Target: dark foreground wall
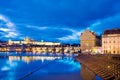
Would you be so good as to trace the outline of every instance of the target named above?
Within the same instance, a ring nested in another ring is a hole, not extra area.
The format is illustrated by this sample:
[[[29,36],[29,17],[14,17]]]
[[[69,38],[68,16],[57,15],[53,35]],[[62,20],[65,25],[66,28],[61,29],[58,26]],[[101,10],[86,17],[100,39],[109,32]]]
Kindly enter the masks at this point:
[[[85,66],[81,64],[81,70],[80,74],[82,78],[82,80],[95,80],[96,75],[90,70]]]
[[[87,79],[87,78],[89,78],[90,75],[92,75],[91,78],[93,77],[93,74],[91,73],[94,72],[96,75],[100,76],[103,80],[120,80],[120,54],[116,54],[116,55],[115,54],[79,54],[76,58],[77,61],[79,61],[82,64],[82,71],[81,70],[83,77],[84,78],[85,75],[86,79],[83,79],[83,80],[94,80],[94,79]],[[87,70],[85,67],[86,66],[89,70]],[[83,66],[84,64],[85,66]],[[91,71],[88,71],[91,70]],[[91,71],[93,71],[91,72]],[[89,75],[87,76],[87,75]],[[83,74],[84,74],[84,75]]]

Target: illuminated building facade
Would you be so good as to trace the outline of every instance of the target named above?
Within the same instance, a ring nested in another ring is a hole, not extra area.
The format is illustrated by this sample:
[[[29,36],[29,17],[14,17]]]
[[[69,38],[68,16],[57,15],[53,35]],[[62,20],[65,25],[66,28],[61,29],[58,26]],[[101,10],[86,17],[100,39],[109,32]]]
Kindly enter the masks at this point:
[[[27,37],[23,40],[14,41],[9,39],[9,41],[4,43],[4,45],[1,41],[0,48],[0,52],[31,52],[36,54],[43,53],[75,53],[80,52],[80,45],[76,44],[75,46],[74,44],[72,45],[64,44],[52,42],[48,42],[40,41],[42,42],[36,41],[34,40]]]
[[[92,47],[92,52],[91,50],[92,54],[101,54],[102,52],[102,47],[100,46],[95,46],[97,47]]]
[[[27,37],[24,37],[26,38],[22,41],[12,41],[10,38],[8,41],[8,45],[18,44],[19,45],[27,44],[38,45],[44,45],[48,46],[49,44],[49,46],[54,45],[60,45],[60,43],[50,42],[46,42],[40,41],[42,42],[36,41]]]
[[[89,31],[88,29],[86,30],[82,33],[81,34],[81,40],[80,38],[81,42],[81,51],[84,52],[91,52],[93,47],[100,46],[101,41],[100,38],[101,37],[99,37],[94,33],[96,32]]]
[[[108,54],[120,54],[120,29],[111,29],[113,30],[108,30],[104,31],[104,34],[102,36],[102,45],[103,53]]]

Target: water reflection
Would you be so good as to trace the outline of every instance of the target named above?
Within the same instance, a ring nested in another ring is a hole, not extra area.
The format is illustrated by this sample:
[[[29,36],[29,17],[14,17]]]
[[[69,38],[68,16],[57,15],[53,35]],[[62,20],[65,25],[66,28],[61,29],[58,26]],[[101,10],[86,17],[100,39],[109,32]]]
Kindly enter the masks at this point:
[[[75,62],[73,57],[57,56],[10,56],[5,58],[0,58],[0,79],[3,80],[18,80],[19,78],[40,67],[43,66],[44,66],[44,67],[27,78],[25,79],[28,80],[41,80],[39,79],[44,80],[57,80],[55,76],[62,77],[62,79],[67,80],[80,80],[80,64],[77,62]],[[43,65],[45,65],[50,62],[52,61],[53,62],[46,66]],[[69,76],[73,77],[75,79],[71,79]],[[54,61],[52,60],[54,60],[56,61]]]
[[[59,57],[45,56],[9,56],[9,61],[11,62],[16,60],[19,61],[21,60],[27,63],[28,65],[31,61],[40,60],[42,61],[42,63],[46,60],[52,60],[57,59],[61,59],[63,57]]]
[[[3,66],[1,69],[1,71],[6,71],[10,70],[10,67],[6,66]]]

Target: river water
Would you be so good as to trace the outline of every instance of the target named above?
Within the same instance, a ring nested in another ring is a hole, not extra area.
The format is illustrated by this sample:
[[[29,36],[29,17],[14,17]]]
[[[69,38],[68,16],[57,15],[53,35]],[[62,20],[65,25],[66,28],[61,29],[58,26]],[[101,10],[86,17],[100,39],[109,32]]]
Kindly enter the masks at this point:
[[[12,55],[3,58],[2,56],[0,59],[0,80],[82,80],[80,76],[80,70],[81,68],[80,63],[75,61],[74,59],[74,55],[56,55],[58,54],[53,55],[49,54],[45,54],[37,56],[33,55],[31,56],[29,55],[28,57],[28,53],[26,56],[26,53],[20,53],[20,55],[19,56],[15,54],[12,53]],[[96,80],[100,80],[99,77],[96,77]]]
[[[25,56],[11,56],[4,58],[0,58],[0,80],[17,80],[21,79],[26,80],[81,80],[80,75],[80,64],[77,62],[75,62],[73,56],[69,57],[62,56],[60,57],[52,55],[53,56],[43,55],[45,56],[40,55],[42,56],[27,56],[23,55]]]

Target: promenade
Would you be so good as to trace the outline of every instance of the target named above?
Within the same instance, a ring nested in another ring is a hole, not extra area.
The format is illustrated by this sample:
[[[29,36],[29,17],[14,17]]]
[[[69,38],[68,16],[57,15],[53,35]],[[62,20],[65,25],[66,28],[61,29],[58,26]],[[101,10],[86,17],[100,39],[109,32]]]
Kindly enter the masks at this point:
[[[79,54],[76,58],[76,60],[80,62],[83,67],[84,65],[84,70],[81,69],[82,76],[84,79],[84,75],[87,79],[88,77],[88,80],[94,80],[93,77],[95,78],[96,75],[100,76],[100,78],[101,76],[103,80],[120,80],[120,54],[93,54],[95,55],[89,54]],[[85,72],[85,66],[88,70],[89,68],[89,72],[87,69]],[[93,75],[91,77],[91,73],[95,75]],[[90,78],[92,79],[89,79]]]

